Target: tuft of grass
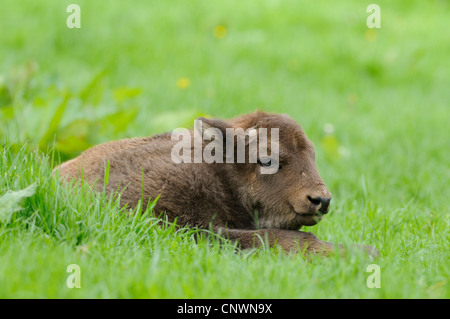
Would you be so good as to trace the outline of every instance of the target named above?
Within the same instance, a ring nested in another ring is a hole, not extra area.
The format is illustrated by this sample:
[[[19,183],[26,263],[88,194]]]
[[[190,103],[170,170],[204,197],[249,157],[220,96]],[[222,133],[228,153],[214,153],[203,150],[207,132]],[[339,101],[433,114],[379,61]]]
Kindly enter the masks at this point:
[[[200,230],[181,228],[156,216],[152,210],[157,199],[153,200],[142,214],[140,206],[130,209],[119,205],[120,194],[108,197],[104,192],[95,193],[86,185],[69,185],[60,183],[57,176],[52,176],[48,156],[39,152],[29,153],[24,148],[15,155],[6,146],[1,155],[0,193],[5,193],[5,189],[22,189],[36,182],[35,194],[25,198],[22,209],[13,213],[9,220],[0,224],[0,298],[33,298],[317,298],[421,298],[425,297],[444,298],[448,295],[448,239],[445,235],[449,225],[448,218],[427,223],[425,216],[417,216],[412,221],[409,215],[413,207],[397,211],[395,220],[375,209],[370,201],[347,212],[349,216],[343,217],[339,206],[331,221],[324,219],[321,225],[308,228],[324,239],[349,245],[355,243],[365,243],[377,246],[383,255],[376,261],[355,252],[343,258],[336,257],[304,259],[299,255],[287,255],[272,246],[255,251],[237,251],[235,244],[206,236]],[[369,273],[366,268],[375,262],[382,270],[381,289],[369,289],[366,284]],[[69,275],[66,270],[69,264],[78,264],[81,270],[81,288],[67,288],[66,281]],[[420,240],[414,236],[419,230],[422,234]]]

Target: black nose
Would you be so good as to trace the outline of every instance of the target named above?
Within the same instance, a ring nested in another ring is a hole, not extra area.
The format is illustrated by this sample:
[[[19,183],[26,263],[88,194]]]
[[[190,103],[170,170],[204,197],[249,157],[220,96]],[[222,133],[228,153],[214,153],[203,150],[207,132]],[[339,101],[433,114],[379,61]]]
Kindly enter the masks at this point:
[[[331,196],[330,198],[326,198],[318,196],[307,196],[308,199],[321,213],[326,214],[328,211],[331,199]]]

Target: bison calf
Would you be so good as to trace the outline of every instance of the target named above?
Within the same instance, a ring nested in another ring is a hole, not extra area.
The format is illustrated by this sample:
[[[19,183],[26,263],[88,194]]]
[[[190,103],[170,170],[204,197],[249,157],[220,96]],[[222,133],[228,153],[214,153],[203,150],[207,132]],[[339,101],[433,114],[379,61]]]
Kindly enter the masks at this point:
[[[160,197],[154,210],[164,212],[170,221],[176,220],[179,225],[207,228],[212,227],[215,231],[232,240],[237,240],[243,249],[261,245],[260,237],[265,238],[272,245],[277,244],[287,251],[305,251],[309,253],[328,254],[337,250],[332,244],[320,240],[313,234],[299,231],[300,227],[316,225],[329,210],[331,195],[316,168],[314,146],[298,124],[288,116],[256,112],[225,121],[200,118],[202,126],[195,131],[186,130],[176,135],[168,133],[151,137],[127,139],[102,144],[89,149],[76,158],[58,166],[62,179],[83,179],[98,189],[103,189],[105,170],[109,164],[109,178],[106,188],[107,192],[121,191],[121,204],[136,206],[139,200]],[[208,147],[214,161],[201,159]],[[361,247],[376,256],[379,251],[369,246]],[[266,167],[276,168],[270,173],[263,174]],[[204,138],[194,138],[197,133]],[[239,140],[244,144],[243,148],[239,146]],[[210,128],[215,130],[212,138]],[[230,141],[229,129],[233,132]],[[337,247],[341,254],[343,247]],[[264,143],[266,149],[259,148]]]

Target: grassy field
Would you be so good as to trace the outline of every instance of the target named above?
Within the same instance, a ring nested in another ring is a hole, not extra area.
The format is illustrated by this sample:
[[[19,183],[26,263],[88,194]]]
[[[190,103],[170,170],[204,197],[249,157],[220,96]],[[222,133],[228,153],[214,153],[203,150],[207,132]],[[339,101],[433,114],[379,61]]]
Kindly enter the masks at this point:
[[[168,1],[76,1],[81,7],[81,29],[68,29],[66,7],[75,1],[25,1],[4,0],[0,12],[0,135],[2,146],[0,161],[0,298],[450,298],[449,206],[450,158],[449,148],[450,82],[450,5],[449,1],[377,1],[381,9],[381,29],[369,29],[366,24],[368,2],[292,1]],[[355,253],[344,258],[317,258],[307,261],[296,255],[286,255],[273,248],[236,253],[233,244],[194,238],[195,231],[160,223],[150,212],[134,215],[103,194],[92,194],[87,187],[73,189],[58,183],[50,174],[56,164],[99,142],[133,136],[146,136],[192,125],[195,116],[232,117],[258,109],[288,114],[299,122],[316,147],[318,168],[333,196],[331,212],[316,226],[305,228],[325,240],[347,244],[360,243],[376,246],[382,254],[376,261]],[[81,288],[67,288],[68,266],[77,263],[81,272]],[[381,288],[368,288],[369,264],[380,265]]]

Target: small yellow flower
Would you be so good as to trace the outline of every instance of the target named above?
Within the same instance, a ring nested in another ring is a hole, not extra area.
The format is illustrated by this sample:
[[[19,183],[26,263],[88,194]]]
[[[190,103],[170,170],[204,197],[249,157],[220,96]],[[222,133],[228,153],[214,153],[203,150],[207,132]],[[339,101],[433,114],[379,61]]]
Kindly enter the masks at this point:
[[[368,29],[365,33],[365,37],[366,41],[370,42],[374,42],[377,38],[378,34],[376,33],[378,32],[373,29]]]
[[[176,83],[176,86],[180,89],[185,89],[189,87],[191,83],[190,79],[188,78],[179,78]]]
[[[227,32],[227,31],[226,27],[222,26],[223,25],[219,25],[214,28],[214,37],[218,39],[222,39],[226,36]]]
[[[356,104],[358,100],[358,95],[355,93],[351,93],[350,95],[349,93],[347,100],[348,98],[348,102],[352,105]]]

